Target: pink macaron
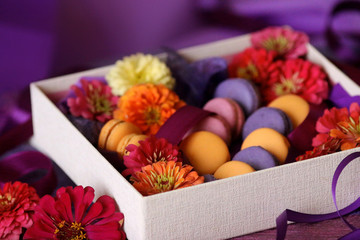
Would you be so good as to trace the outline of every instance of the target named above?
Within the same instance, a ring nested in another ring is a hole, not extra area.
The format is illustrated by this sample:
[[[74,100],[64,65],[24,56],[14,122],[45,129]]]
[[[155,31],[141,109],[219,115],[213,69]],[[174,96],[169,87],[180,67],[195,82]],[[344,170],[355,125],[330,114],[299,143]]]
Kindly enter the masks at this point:
[[[194,132],[201,131],[206,131],[211,132],[215,134],[224,140],[228,146],[231,142],[231,137],[232,137],[231,133],[231,129],[229,123],[221,116],[216,114],[207,117],[202,120],[197,124],[187,133],[185,137],[190,134]]]
[[[223,117],[229,124],[232,133],[232,137],[233,139],[237,139],[241,134],[245,119],[244,113],[241,107],[233,100],[229,98],[222,98],[218,97],[220,98],[214,98],[210,100],[204,105],[203,109],[209,111],[213,112]]]

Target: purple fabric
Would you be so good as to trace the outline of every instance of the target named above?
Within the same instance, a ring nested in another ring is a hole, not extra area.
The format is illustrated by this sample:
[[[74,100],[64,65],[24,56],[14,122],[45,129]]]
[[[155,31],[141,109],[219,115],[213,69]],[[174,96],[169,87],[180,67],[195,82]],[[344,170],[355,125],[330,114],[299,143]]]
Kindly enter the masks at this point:
[[[360,96],[351,96],[344,90],[340,84],[335,84],[337,85],[334,85],[330,94],[329,98],[335,106],[335,107],[340,108],[345,108],[343,107],[349,108],[351,104],[351,103],[356,102],[360,104]]]
[[[24,91],[17,94],[0,95],[0,155],[20,144],[28,140],[32,135],[32,124],[31,115],[29,107],[28,92]],[[28,102],[27,104],[23,104],[24,100]]]
[[[312,145],[312,139],[316,136],[317,132],[315,128],[316,122],[318,118],[322,116],[325,109],[327,108],[325,104],[320,104],[322,105],[311,105],[310,107],[310,111],[308,115],[304,121],[287,136],[290,142],[292,147],[296,148],[299,152],[304,152],[313,148]]]
[[[12,182],[21,179],[27,175],[40,170],[45,170],[46,174],[42,178],[37,180],[34,182],[29,182],[29,184],[35,188],[39,196],[42,196],[46,194],[51,194],[55,188],[57,184],[57,180],[52,166],[51,160],[43,154],[39,152],[33,151],[25,151],[23,152],[19,152],[5,158],[0,161],[0,187],[2,188],[6,182]]]
[[[185,134],[200,121],[204,118],[212,114],[212,113],[190,105],[186,105],[175,112],[164,124],[159,130],[155,137],[160,138],[165,138],[171,143],[175,145],[179,144]]]
[[[348,206],[341,210],[338,209],[336,199],[336,185],[341,173],[346,166],[351,162],[359,157],[360,157],[360,152],[354,152],[343,159],[336,169],[333,177],[332,184],[332,196],[336,210],[336,211],[331,213],[325,214],[306,214],[294,211],[288,209],[283,212],[276,220],[277,228],[277,240],[281,240],[285,239],[287,227],[287,221],[302,223],[310,223],[327,220],[338,217],[340,217],[343,221],[353,232],[350,233],[340,239],[349,239],[353,240],[360,239],[360,231],[353,226],[347,221],[342,216],[354,211],[360,207],[360,197]]]
[[[154,53],[159,51],[161,46],[168,46],[176,48],[198,44],[229,37],[257,30],[272,25],[289,25],[298,30],[303,31],[310,35],[311,42],[328,56],[337,57],[337,51],[331,51],[332,47],[327,42],[326,29],[330,28],[337,38],[340,37],[342,46],[359,62],[360,57],[358,53],[359,41],[351,40],[349,44],[342,39],[358,39],[356,34],[360,32],[358,24],[346,24],[357,20],[360,15],[350,7],[339,0],[319,0],[316,5],[309,1],[265,0],[254,1],[250,0],[190,0],[171,2],[164,0],[157,0],[150,3],[144,0],[126,1],[109,0],[106,4],[94,0],[88,1],[83,0],[75,1],[52,1],[40,0],[36,2],[20,2],[9,0],[1,0],[0,5],[0,44],[0,73],[2,77],[0,92],[14,91],[27,86],[30,82],[49,77],[110,64],[125,55],[141,51]]]

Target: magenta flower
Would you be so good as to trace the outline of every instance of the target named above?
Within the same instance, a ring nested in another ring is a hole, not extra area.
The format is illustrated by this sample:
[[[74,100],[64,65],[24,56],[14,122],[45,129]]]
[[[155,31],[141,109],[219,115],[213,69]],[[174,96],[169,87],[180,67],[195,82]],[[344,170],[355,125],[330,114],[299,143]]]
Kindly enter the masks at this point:
[[[310,103],[319,104],[328,97],[328,86],[326,74],[320,66],[303,59],[291,59],[287,60],[279,60],[270,65],[268,69],[268,80],[261,85],[260,89],[266,103],[270,102],[280,96],[288,94],[295,94],[303,98]]]
[[[22,228],[26,228],[30,227],[33,223],[32,216],[34,214],[34,210],[36,206],[39,201],[39,198],[34,188],[29,186],[25,183],[18,182],[14,182],[13,184],[9,182],[4,185],[3,189],[0,189],[0,239],[19,239],[19,237],[22,232]]]
[[[104,195],[98,198],[96,202],[92,204],[94,197],[94,188],[78,186],[74,188],[71,187],[61,188],[57,191],[55,199],[48,195],[43,196],[35,209],[35,213],[33,217],[34,223],[25,233],[24,239],[53,239],[57,240],[70,239],[83,240],[87,239],[92,240],[103,240],[101,239],[113,240],[126,239],[125,233],[121,229],[119,221],[123,220],[123,214],[116,211],[115,201],[111,197]]]
[[[251,39],[252,45],[256,48],[264,48],[269,51],[274,50],[277,54],[277,56],[287,59],[294,59],[304,55],[307,53],[306,45],[309,41],[308,36],[304,33],[292,30],[290,27],[269,27],[265,29],[251,34]]]
[[[67,99],[67,104],[70,109],[70,113],[74,116],[78,117],[80,116],[87,119],[96,120],[103,122],[112,119],[112,114],[116,107],[118,97],[113,95],[110,87],[101,81],[97,80],[88,81],[84,79],[79,80],[81,84],[81,88],[73,84],[71,87],[77,97],[71,97]]]
[[[170,143],[164,138],[158,139],[154,136],[151,136],[143,141],[139,141],[139,146],[131,144],[125,148],[130,153],[124,156],[124,164],[128,169],[124,170],[123,173],[125,175],[135,174],[135,172],[141,171],[141,168],[154,163],[161,161],[167,161],[182,162],[183,160],[180,152],[177,146]]]

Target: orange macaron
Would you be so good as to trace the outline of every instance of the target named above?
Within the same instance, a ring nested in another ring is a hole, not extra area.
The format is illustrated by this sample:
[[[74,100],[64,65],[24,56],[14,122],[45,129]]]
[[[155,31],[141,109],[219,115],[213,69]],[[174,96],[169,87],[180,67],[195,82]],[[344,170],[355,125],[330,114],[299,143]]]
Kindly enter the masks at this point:
[[[120,120],[114,119],[112,119],[105,124],[101,130],[98,141],[98,146],[100,149],[104,149],[110,151],[116,151],[121,140],[126,136],[130,134],[142,134],[141,130],[138,127],[131,123]]]
[[[223,139],[213,133],[205,131],[199,131],[195,132],[188,136],[181,142],[180,147],[186,157],[194,168],[200,175],[209,174],[213,174],[221,165],[230,160],[230,154],[227,146]]]

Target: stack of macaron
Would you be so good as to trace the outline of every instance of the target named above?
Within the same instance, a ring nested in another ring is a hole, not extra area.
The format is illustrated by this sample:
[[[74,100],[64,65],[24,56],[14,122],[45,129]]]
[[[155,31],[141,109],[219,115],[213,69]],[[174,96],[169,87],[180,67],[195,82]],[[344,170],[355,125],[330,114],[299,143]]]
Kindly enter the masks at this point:
[[[218,85],[213,98],[204,105],[203,109],[216,114],[206,118],[196,125],[186,136],[179,147],[184,153],[190,163],[200,174],[213,176],[218,179],[239,175],[271,167],[285,163],[289,150],[290,144],[286,137],[291,131],[302,123],[308,115],[310,107],[308,103],[302,98],[296,95],[289,94],[277,98],[264,107],[260,107],[261,100],[257,88],[251,81],[243,79],[227,79]],[[229,147],[232,143],[242,141],[241,149],[230,159]]]
[[[101,130],[98,140],[98,148],[109,151],[117,152],[121,160],[126,153],[126,147],[131,144],[139,145],[139,141],[145,140],[148,136],[142,134],[141,130],[138,127],[131,123],[115,119],[112,119],[105,124]]]

